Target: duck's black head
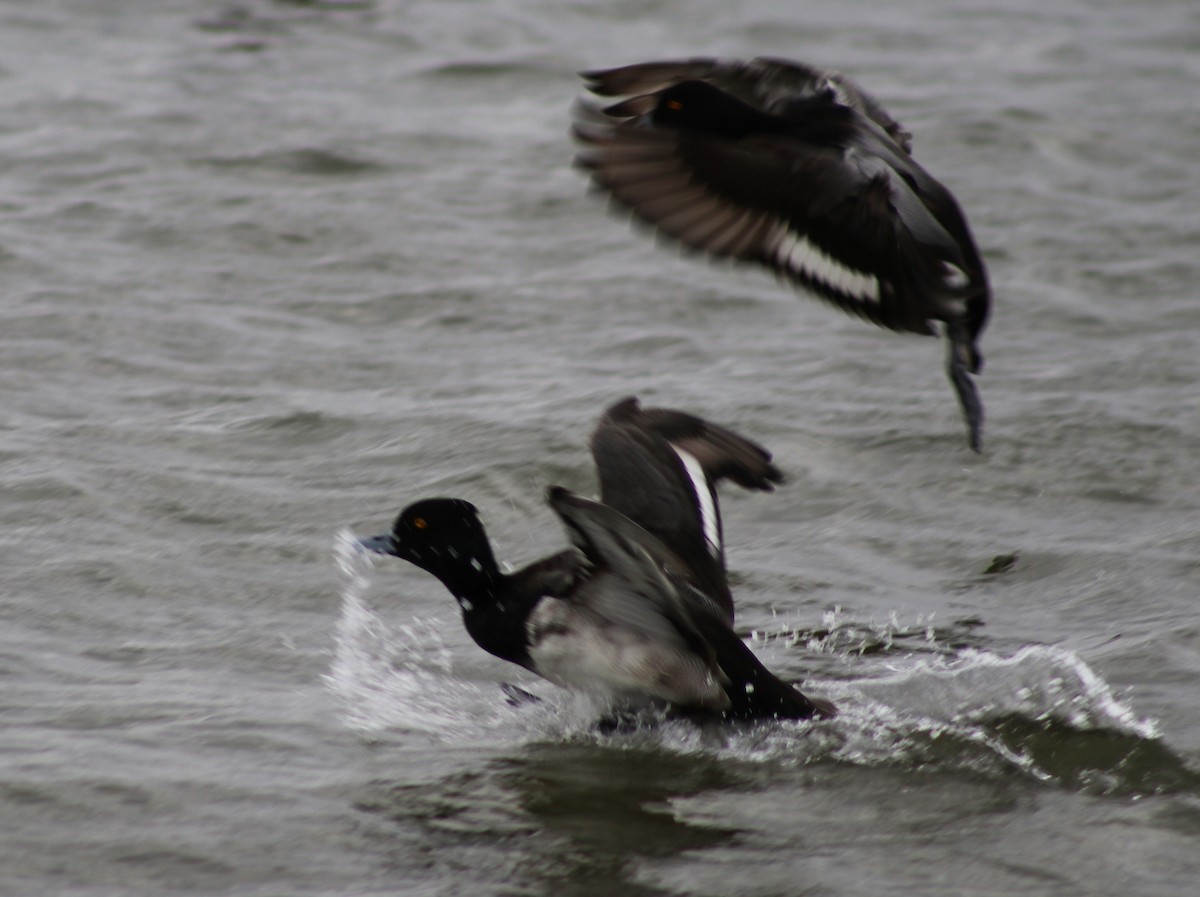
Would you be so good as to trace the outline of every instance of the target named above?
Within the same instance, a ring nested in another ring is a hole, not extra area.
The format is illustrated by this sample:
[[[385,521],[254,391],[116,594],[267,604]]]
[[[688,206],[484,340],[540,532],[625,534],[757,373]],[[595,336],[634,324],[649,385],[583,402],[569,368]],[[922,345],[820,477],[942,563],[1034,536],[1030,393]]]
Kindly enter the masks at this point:
[[[736,139],[754,135],[789,134],[802,136],[807,142],[842,146],[853,134],[854,116],[851,109],[837,102],[831,91],[796,100],[789,104],[784,115],[764,111],[705,81],[683,81],[659,92],[651,117],[654,125]]]
[[[462,499],[434,498],[419,501],[405,508],[396,519],[392,532],[361,540],[360,544],[369,550],[402,558],[429,572],[443,582],[457,598],[472,597],[497,586],[500,574],[483,525],[474,506]]]
[[[656,125],[710,133],[730,138],[739,138],[754,133],[779,131],[786,127],[786,122],[753,107],[734,96],[704,81],[693,80],[680,82],[659,92],[651,118]]]

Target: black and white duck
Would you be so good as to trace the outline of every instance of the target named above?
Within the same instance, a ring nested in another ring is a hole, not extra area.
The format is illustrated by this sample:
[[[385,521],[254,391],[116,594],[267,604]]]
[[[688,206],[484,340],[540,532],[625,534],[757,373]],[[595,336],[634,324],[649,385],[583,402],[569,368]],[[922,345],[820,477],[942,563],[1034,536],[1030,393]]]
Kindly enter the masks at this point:
[[[365,548],[407,560],[437,577],[458,601],[466,629],[478,645],[495,656],[521,666],[562,687],[602,694],[621,703],[660,703],[686,714],[741,720],[826,718],[837,713],[831,703],[808,697],[769,672],[732,628],[732,602],[726,582],[714,483],[726,477],[750,488],[768,488],[780,478],[764,449],[728,430],[684,413],[665,409],[640,409],[635,400],[625,400],[607,411],[593,435],[593,452],[601,475],[603,503],[552,486],[546,498],[564,525],[572,547],[510,573],[501,572],[476,507],[458,498],[429,498],[414,503],[399,513],[391,532],[361,541]]]
[[[589,100],[578,103],[574,134],[582,145],[576,162],[590,174],[593,185],[657,233],[710,256],[756,263],[851,313],[891,330],[934,335],[940,321],[948,342],[947,372],[957,393],[973,450],[982,448],[983,407],[972,376],[983,368],[978,342],[989,316],[990,290],[987,272],[962,210],[950,191],[921,167],[912,156],[910,135],[871,97],[844,75],[785,60],[757,59],[747,62],[694,58],[583,72],[589,90],[600,96],[627,98],[604,108]]]

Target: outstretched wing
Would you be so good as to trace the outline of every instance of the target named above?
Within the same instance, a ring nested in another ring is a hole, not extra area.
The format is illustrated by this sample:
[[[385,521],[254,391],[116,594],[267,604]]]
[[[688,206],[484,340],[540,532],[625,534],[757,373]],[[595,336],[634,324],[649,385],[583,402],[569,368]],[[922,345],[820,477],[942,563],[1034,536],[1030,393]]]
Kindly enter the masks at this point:
[[[669,629],[702,656],[710,653],[700,629],[708,617],[724,623],[724,611],[695,580],[687,566],[653,535],[621,513],[599,502],[584,498],[560,487],[551,487],[547,501],[563,522],[570,540],[596,571],[596,577],[605,572],[617,578],[622,587],[607,589],[600,595],[589,595],[589,602],[606,620],[664,635]]]
[[[643,527],[690,564],[707,589],[727,610],[727,620],[733,620],[732,600],[725,579],[724,537],[716,486],[721,479],[729,479],[746,489],[769,491],[784,478],[766,449],[726,428],[685,412],[662,408],[642,408],[633,396],[611,406],[602,416],[592,436],[591,447],[600,480],[601,501]]]
[[[719,257],[758,263],[851,313],[889,329],[933,334],[932,321],[965,316],[975,334],[987,316],[987,278],[963,216],[950,193],[910,158],[908,134],[874,101],[844,77],[797,64],[759,59],[746,64],[691,60],[585,73],[593,91],[606,95],[625,90],[644,91],[607,108],[580,101],[573,133],[583,146],[576,160],[597,187],[641,221],[688,248]]]
[[[809,698],[768,671],[726,621],[718,607],[680,571],[678,560],[650,534],[613,509],[555,486],[549,492],[549,503],[562,520],[575,547],[585,555],[597,571],[596,588],[587,592],[588,607],[604,620],[627,630],[636,631],[659,643],[663,652],[675,653],[681,649],[704,664],[690,666],[690,675],[697,680],[680,689],[698,694],[718,680],[726,698],[722,711],[733,719],[799,719],[836,714],[831,704]],[[606,573],[616,580],[614,587],[600,587]]]
[[[548,495],[551,507],[559,514],[576,549],[585,556],[594,573],[562,602],[542,602],[530,618],[531,655],[538,673],[564,684],[660,698],[678,706],[723,710],[731,706],[713,648],[701,631],[706,626],[725,623],[718,607],[686,576],[685,569],[654,537],[611,508],[556,487]]]

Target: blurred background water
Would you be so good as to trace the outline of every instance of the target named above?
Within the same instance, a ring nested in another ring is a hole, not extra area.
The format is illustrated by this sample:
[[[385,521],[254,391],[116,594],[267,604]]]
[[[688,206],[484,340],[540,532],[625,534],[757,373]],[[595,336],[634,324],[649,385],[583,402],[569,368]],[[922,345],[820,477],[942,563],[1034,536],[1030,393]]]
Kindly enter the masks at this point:
[[[77,895],[661,894],[1192,895],[1200,868],[1200,626],[1200,424],[1197,279],[1200,238],[1200,6],[1181,0],[802,2],[464,0],[329,2],[254,0],[9,0],[0,3],[0,614],[0,894]],[[849,71],[914,132],[917,157],[960,197],[993,273],[997,309],[985,339],[986,453],[969,453],[936,341],[877,332],[751,271],[678,258],[605,213],[570,166],[569,115],[579,69],[695,54],[792,57]],[[707,732],[673,721],[611,736],[595,732],[596,709],[491,659],[472,645],[440,584],[401,563],[373,567],[347,549],[345,531],[376,532],[415,497],[455,493],[479,505],[501,556],[519,564],[563,544],[544,487],[594,488],[586,437],[603,407],[626,394],[706,415],[765,443],[791,479],[773,496],[729,494],[723,504],[740,626],[769,666],[843,706],[838,721]],[[498,683],[515,681],[546,699],[535,707],[507,707]]]

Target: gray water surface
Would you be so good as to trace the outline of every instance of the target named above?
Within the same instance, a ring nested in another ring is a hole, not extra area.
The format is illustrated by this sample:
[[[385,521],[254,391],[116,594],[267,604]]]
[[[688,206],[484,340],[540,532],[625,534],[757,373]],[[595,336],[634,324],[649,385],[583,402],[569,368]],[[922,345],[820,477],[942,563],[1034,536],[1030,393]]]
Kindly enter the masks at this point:
[[[1200,868],[1200,496],[1200,264],[1200,8],[1189,2],[689,2],[14,0],[0,3],[0,581],[0,893],[16,895],[861,895],[1192,895]],[[969,453],[937,341],[876,331],[754,272],[676,256],[605,212],[570,165],[569,114],[579,69],[694,54],[791,57],[851,72],[914,132],[917,157],[961,199],[991,269],[997,298],[980,385],[988,413],[983,456]],[[586,436],[604,406],[630,393],[722,421],[769,446],[790,481],[774,495],[727,494],[723,504],[740,628],[770,668],[843,706],[839,720],[707,732],[673,720],[608,735],[596,731],[597,708],[486,656],[470,641],[441,585],[401,562],[373,565],[347,548],[347,532],[375,533],[415,497],[456,494],[479,505],[501,557],[522,564],[564,544],[542,496],[548,484],[594,490]],[[544,701],[508,707],[498,684],[515,681]]]

